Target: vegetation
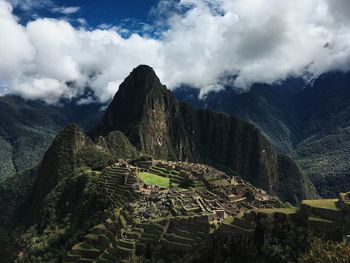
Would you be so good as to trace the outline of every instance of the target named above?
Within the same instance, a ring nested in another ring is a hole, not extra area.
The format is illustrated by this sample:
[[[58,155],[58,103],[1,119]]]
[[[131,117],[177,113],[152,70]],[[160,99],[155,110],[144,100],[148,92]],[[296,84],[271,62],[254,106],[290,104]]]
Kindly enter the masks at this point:
[[[97,170],[101,171],[104,168],[113,163],[114,159],[111,153],[102,148],[98,148],[94,145],[88,145],[83,147],[78,151],[77,158],[78,165],[81,166],[89,167],[93,170]]]
[[[350,128],[340,128],[325,134],[315,136],[298,145],[292,155],[296,160],[314,184],[322,196],[326,198],[331,198],[336,196],[338,192],[348,191],[350,187],[349,177],[350,165],[348,161],[348,157],[350,154]]]
[[[138,176],[147,184],[152,185],[158,185],[162,187],[168,188],[169,186],[170,179],[162,176],[157,175],[150,173],[144,172],[140,172]]]
[[[119,131],[112,131],[104,137],[99,137],[97,141],[97,146],[105,151],[109,152],[111,156],[113,156],[114,160],[121,159],[119,158],[126,159],[131,159],[136,158],[138,154],[137,151],[126,136],[121,132]]]
[[[274,146],[283,153],[291,155],[297,162],[305,174],[312,182],[323,198],[334,198],[339,192],[348,191],[350,187],[349,175],[350,165],[348,158],[350,154],[350,93],[349,88],[350,74],[341,72],[331,72],[321,76],[314,81],[312,85],[306,85],[302,79],[289,79],[283,82],[271,85],[261,84],[254,84],[248,92],[241,93],[229,87],[218,92],[211,92],[204,98],[199,99],[199,93],[198,89],[184,88],[177,89],[173,91],[179,100],[189,102],[197,107],[203,108],[207,107],[211,109],[241,117],[249,121],[259,128]],[[291,182],[291,186],[295,185]]]
[[[280,186],[278,190],[278,196],[280,196],[283,201],[287,201],[293,204],[293,205],[297,205],[301,200],[308,199],[314,199],[319,197],[319,196],[315,188],[310,182],[306,175],[302,172],[297,164],[290,158],[284,155],[279,155],[278,159],[279,175],[279,180]],[[298,174],[298,176],[294,175]]]
[[[185,179],[181,181],[181,182],[178,186],[181,188],[187,188],[194,187],[195,185],[195,183],[193,179],[191,178],[185,178]]]
[[[149,155],[140,154],[140,156],[138,156],[138,157],[131,160],[128,162],[132,165],[134,165],[139,162],[148,161],[152,161],[153,157]]]
[[[316,239],[312,244],[310,249],[306,253],[300,257],[299,262],[302,263],[348,263],[350,258],[350,246],[349,244],[326,241],[320,239]]]
[[[55,262],[59,260],[72,245],[76,243],[88,229],[104,219],[104,210],[108,208],[110,204],[108,199],[105,198],[97,186],[98,174],[87,170],[81,170],[68,178],[61,180],[60,182],[46,198],[45,205],[41,212],[41,216],[37,224],[34,224],[23,233],[17,241],[23,254],[20,262]]]
[[[28,203],[27,203],[31,193],[33,184],[36,177],[36,173],[35,168],[8,178],[3,181],[0,185],[0,257],[0,262],[13,262],[12,257],[16,254],[16,249],[13,245],[16,239],[22,231],[25,216],[28,211]]]

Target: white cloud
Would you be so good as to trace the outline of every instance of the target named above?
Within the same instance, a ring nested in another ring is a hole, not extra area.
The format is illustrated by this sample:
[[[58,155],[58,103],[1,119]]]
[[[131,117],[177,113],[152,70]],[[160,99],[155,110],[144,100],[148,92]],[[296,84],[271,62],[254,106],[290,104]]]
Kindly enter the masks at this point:
[[[154,38],[132,34],[127,38],[123,37],[123,28],[103,25],[99,29],[91,30],[74,28],[69,22],[55,19],[37,19],[24,26],[20,25],[12,12],[12,8],[5,0],[0,0],[0,70],[0,79],[1,87],[31,98],[40,98],[52,102],[63,96],[67,98],[81,94],[86,86],[91,87],[102,102],[113,97],[119,85],[132,69],[139,64],[148,64],[154,68],[163,82],[172,88],[184,83],[200,88],[202,96],[210,90],[217,90],[222,88],[220,81],[225,74],[238,75],[233,84],[240,88],[247,88],[254,82],[270,83],[291,76],[302,75],[306,70],[316,76],[330,70],[337,69],[348,70],[350,66],[350,11],[347,0],[296,0],[292,1],[282,0],[183,0],[174,2],[167,0],[161,1],[158,8],[152,9],[152,15],[159,19],[155,25],[161,25],[160,38]],[[67,81],[72,81],[74,85],[65,85]]]
[[[25,70],[29,66],[28,63],[32,61],[35,57],[35,50],[29,39],[28,35],[25,28],[18,24],[16,18],[12,14],[12,9],[11,5],[5,2],[0,1],[0,71],[0,78],[2,82],[6,81],[10,81],[18,78],[21,74],[21,69]]]
[[[40,99],[44,100],[49,103],[53,103],[57,102],[57,98],[67,98],[69,99],[76,95],[73,89],[70,89],[66,84],[55,79],[48,78],[44,78],[38,79],[30,79],[22,83],[18,83],[14,87],[14,92],[18,91],[21,95],[24,90],[26,97]]]
[[[80,7],[56,7],[52,9],[53,12],[60,13],[66,15],[70,15],[76,13],[80,10]]]

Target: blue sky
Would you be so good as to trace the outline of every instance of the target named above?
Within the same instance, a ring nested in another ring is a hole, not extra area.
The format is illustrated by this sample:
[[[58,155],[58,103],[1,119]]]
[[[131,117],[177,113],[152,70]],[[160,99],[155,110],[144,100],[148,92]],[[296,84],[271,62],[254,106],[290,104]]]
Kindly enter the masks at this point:
[[[53,6],[60,7],[79,7],[78,11],[68,16],[71,18],[84,18],[90,26],[95,27],[101,24],[106,24],[117,25],[122,21],[126,19],[131,19],[146,23],[152,23],[152,17],[148,15],[152,7],[156,6],[159,0],[98,0],[50,0],[50,3],[42,0],[37,0],[37,2],[42,1],[42,5],[35,6],[29,10],[24,10],[20,8],[15,8],[15,14],[22,18],[22,23],[25,23],[37,15],[40,17],[47,17],[58,18],[63,17],[61,13],[53,11]]]

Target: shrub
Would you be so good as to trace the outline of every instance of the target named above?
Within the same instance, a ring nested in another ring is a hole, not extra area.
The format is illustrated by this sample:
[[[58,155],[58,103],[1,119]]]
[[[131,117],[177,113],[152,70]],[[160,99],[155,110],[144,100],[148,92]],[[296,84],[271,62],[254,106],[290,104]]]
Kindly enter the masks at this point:
[[[350,258],[350,245],[347,244],[328,241],[324,241],[319,238],[312,243],[311,247],[305,254],[300,257],[300,263],[348,263]]]
[[[95,146],[85,146],[79,151],[77,155],[78,165],[90,167],[93,170],[101,170],[107,166],[113,163],[113,156],[108,152],[103,149],[98,148]]]

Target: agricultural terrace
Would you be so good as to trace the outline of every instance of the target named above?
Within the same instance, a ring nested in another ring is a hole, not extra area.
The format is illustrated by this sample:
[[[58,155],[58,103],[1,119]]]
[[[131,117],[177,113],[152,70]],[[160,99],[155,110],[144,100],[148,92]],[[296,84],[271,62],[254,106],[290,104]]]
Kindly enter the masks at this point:
[[[302,205],[306,205],[312,207],[321,208],[325,209],[338,210],[337,206],[336,205],[336,201],[337,203],[338,199],[320,199],[316,200],[304,200],[302,201]]]

